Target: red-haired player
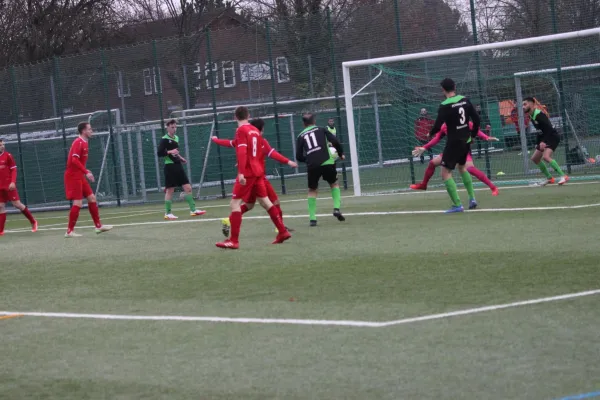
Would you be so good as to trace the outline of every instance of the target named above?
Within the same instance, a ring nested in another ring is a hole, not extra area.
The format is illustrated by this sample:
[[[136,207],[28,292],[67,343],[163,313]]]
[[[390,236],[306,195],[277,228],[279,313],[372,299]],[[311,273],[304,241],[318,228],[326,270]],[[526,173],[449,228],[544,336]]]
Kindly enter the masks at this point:
[[[297,168],[297,163],[288,159],[271,147],[267,140],[263,138],[263,163],[266,163],[266,158],[268,157],[282,164],[285,164],[293,168]],[[278,210],[282,218],[284,217],[280,206],[280,202],[277,194],[271,184],[265,176],[264,178],[267,191],[267,196],[269,199]],[[236,148],[236,141],[228,139],[219,139],[217,136],[212,137],[212,141],[216,144],[223,147]],[[256,198],[250,198],[248,199],[244,199],[244,204],[241,205],[241,211],[243,215],[254,208],[255,204]],[[264,128],[264,121],[260,118],[255,118],[249,122],[263,134]],[[230,221],[227,217],[222,220],[222,232],[227,237],[229,236],[230,228]],[[288,231],[292,231],[290,228],[286,227]]]
[[[19,209],[24,216],[28,219],[32,226],[32,232],[36,232],[38,228],[38,224],[29,210],[20,200],[16,186],[17,172],[17,167],[14,158],[9,152],[5,151],[5,146],[4,141],[0,138],[0,236],[4,235],[4,230],[6,219],[6,211],[5,204],[10,201],[15,208]]]
[[[68,156],[64,179],[66,198],[73,202],[70,212],[67,231],[65,237],[69,238],[82,236],[74,232],[74,229],[83,203],[83,199],[86,198],[88,202],[88,209],[93,219],[97,234],[111,230],[112,226],[102,224],[100,220],[98,205],[95,197],[88,181],[94,182],[94,176],[86,167],[89,151],[89,146],[88,141],[93,135],[93,131],[91,125],[86,122],[80,122],[77,127],[79,136],[73,143]]]
[[[241,106],[235,109],[235,118],[238,123],[235,137],[238,175],[233,190],[232,199],[230,203],[231,213],[229,218],[231,223],[231,233],[230,238],[223,242],[216,243],[217,247],[228,249],[239,249],[239,237],[242,220],[242,213],[241,208],[242,200],[256,198],[263,208],[267,211],[278,231],[278,234],[273,244],[280,244],[292,237],[284,225],[279,211],[268,198],[264,178],[265,172],[263,156],[263,150],[264,140],[260,132],[248,122],[249,116],[249,108]]]

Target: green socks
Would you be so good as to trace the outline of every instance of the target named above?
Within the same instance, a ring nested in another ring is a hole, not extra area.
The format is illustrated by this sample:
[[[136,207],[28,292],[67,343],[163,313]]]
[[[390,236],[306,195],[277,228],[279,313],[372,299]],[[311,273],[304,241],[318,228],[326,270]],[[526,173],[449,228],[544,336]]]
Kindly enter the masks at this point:
[[[453,178],[451,178],[445,181],[444,181],[447,191],[453,203],[453,205],[457,206],[461,206],[461,202],[459,196],[458,197],[457,187],[455,182]]]
[[[308,207],[310,219],[312,221],[316,220],[316,207],[317,199],[312,197],[309,197],[308,200]]]
[[[170,200],[166,200],[165,203],[165,213],[167,214],[171,214],[172,210],[172,201]]]
[[[543,161],[540,161],[539,165],[538,163],[538,166],[541,171],[546,177],[547,179],[551,179],[552,177],[545,164]],[[553,162],[555,162],[554,159]]]
[[[564,173],[557,162],[553,159],[549,164],[560,176],[564,176],[565,175]]]
[[[472,178],[469,172],[465,171],[465,172],[461,174],[461,177],[464,185],[468,193],[469,199],[469,200],[473,200],[476,198],[475,197]]]
[[[341,207],[341,192],[339,187],[336,187],[331,189],[331,194],[333,199],[334,209],[340,209]]]
[[[185,196],[185,200],[188,204],[191,212],[192,212],[196,211],[195,202],[192,194],[188,194],[186,195]]]

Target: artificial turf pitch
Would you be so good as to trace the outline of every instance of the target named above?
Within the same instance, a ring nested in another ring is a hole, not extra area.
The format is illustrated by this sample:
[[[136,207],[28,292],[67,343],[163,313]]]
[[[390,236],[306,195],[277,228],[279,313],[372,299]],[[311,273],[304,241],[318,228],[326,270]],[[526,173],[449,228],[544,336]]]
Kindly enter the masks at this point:
[[[101,208],[104,223],[117,225],[111,233],[95,236],[86,210],[82,211],[82,239],[63,239],[66,212],[38,214],[41,229],[36,235],[25,231],[26,221],[21,215],[9,215],[6,235],[0,239],[0,311],[13,318],[0,319],[0,399],[556,399],[600,390],[600,292],[565,300],[556,296],[600,289],[599,202],[600,184],[591,182],[564,186],[503,188],[499,197],[491,197],[488,191],[477,191],[481,211],[448,216],[436,211],[449,208],[448,196],[442,191],[342,199],[347,221],[341,224],[330,215],[319,216],[319,228],[309,228],[304,199],[283,197],[287,225],[297,229],[292,239],[281,246],[269,245],[276,234],[264,211],[256,209],[243,221],[240,251],[223,251],[213,246],[221,238],[219,219],[228,214],[225,200],[201,204],[208,214],[192,220],[178,202],[180,221],[163,223],[161,206]],[[551,301],[474,312],[481,307],[550,297]],[[329,215],[332,203],[323,190],[317,212]],[[419,321],[409,318],[466,310],[463,315],[451,314]],[[15,315],[30,312],[75,314],[69,315]],[[133,316],[153,316],[157,319],[133,320]],[[172,317],[210,317],[187,320]]]

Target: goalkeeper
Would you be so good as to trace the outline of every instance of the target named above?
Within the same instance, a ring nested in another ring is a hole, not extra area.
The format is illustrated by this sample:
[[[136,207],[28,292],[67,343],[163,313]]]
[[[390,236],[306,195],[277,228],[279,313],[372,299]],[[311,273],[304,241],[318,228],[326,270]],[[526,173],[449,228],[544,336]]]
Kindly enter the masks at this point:
[[[467,158],[466,167],[469,174],[475,177],[489,187],[492,191],[492,195],[495,196],[499,195],[499,190],[482,171],[475,167],[470,150]],[[441,165],[443,155],[441,154],[430,161],[424,175],[423,182],[411,185],[410,188],[414,190],[427,190],[427,186],[437,167]],[[439,143],[443,137],[447,135],[447,127],[445,123],[430,142],[421,147],[416,147],[412,154],[415,156],[420,156],[427,150],[429,150]],[[500,139],[487,135],[480,130],[478,130],[477,137],[486,141],[497,141]],[[474,192],[471,185],[469,192],[470,201],[469,208],[472,209],[477,207]],[[469,121],[469,129],[473,129],[473,123]]]
[[[523,104],[523,109],[526,114],[530,116],[531,121],[539,132],[537,136],[537,145],[531,159],[540,169],[547,179],[544,185],[556,183],[554,179],[543,161],[549,164],[560,176],[559,185],[563,185],[570,179],[562,170],[556,161],[551,157],[561,141],[558,133],[554,128],[549,118],[548,110],[534,97],[529,97],[524,99]]]

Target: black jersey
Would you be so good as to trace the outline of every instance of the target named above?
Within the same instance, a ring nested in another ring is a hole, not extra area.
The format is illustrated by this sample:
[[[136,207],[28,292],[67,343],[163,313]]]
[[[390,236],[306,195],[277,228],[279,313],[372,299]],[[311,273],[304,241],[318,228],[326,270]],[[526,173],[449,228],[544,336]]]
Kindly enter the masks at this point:
[[[475,137],[480,127],[480,118],[474,107],[468,98],[459,95],[448,98],[439,107],[437,118],[429,136],[432,136],[439,132],[444,122],[447,127],[447,141],[453,141],[458,140],[469,143],[472,137]],[[470,119],[473,123],[472,129],[469,129],[469,123]]]
[[[170,154],[166,152],[179,148],[179,139],[177,135],[175,135],[172,137],[167,134],[163,136],[158,146],[157,155],[160,157],[165,157],[165,165],[172,164],[180,164],[181,160],[179,156]]]
[[[329,142],[336,149],[340,158],[343,154],[343,150],[341,145],[336,136],[332,134],[329,130],[319,127],[313,125],[306,128],[300,133],[297,139],[296,155],[296,159],[301,162],[305,162],[309,168],[324,165],[335,164],[335,160],[329,150]]]
[[[541,135],[546,135],[559,136],[557,131],[556,131],[547,115],[539,109],[535,109],[531,116],[531,120],[534,126],[537,130],[541,131]]]

